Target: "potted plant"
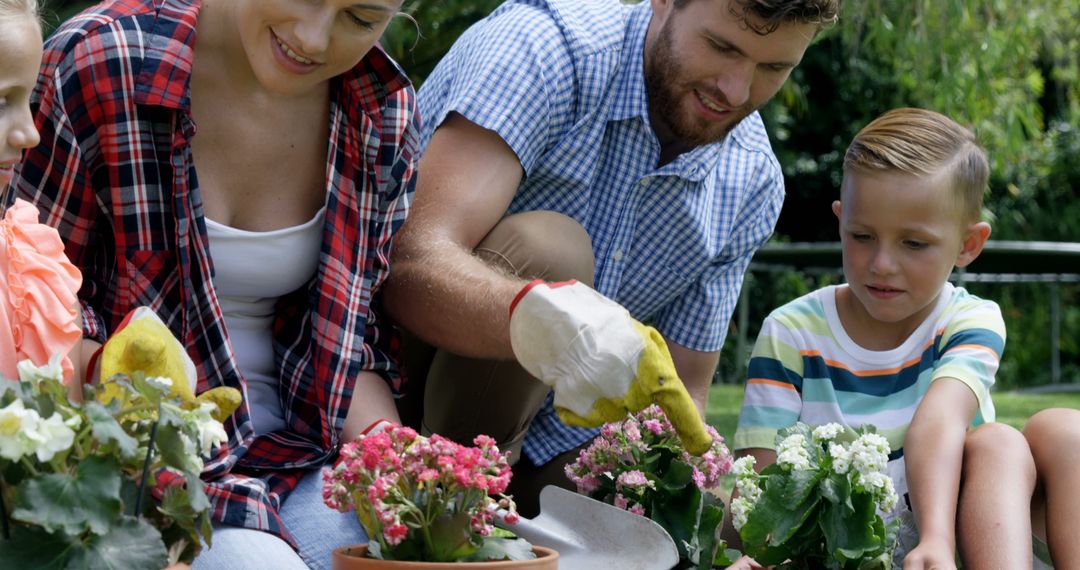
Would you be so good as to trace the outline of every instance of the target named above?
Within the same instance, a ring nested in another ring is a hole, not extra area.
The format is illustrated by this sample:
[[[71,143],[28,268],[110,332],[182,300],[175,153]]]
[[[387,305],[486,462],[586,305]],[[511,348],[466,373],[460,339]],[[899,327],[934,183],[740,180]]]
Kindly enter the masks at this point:
[[[221,423],[211,416],[217,407],[213,404],[184,405],[171,388],[171,379],[146,376],[140,372],[115,376],[98,386],[85,385],[83,402],[69,399],[58,354],[41,368],[26,360],[18,364],[19,380],[0,378],[0,568],[123,568],[160,570],[170,564],[191,562],[200,549],[200,537],[210,544],[209,504],[199,477],[204,457],[227,438]],[[111,392],[107,404],[101,400],[106,388]]]
[[[367,544],[336,549],[333,554],[334,570],[357,568],[380,569],[443,567],[451,564],[454,569],[471,568],[470,563],[485,570],[504,568],[555,569],[558,555],[552,550],[532,545],[492,526],[496,509],[504,509],[503,517],[512,523],[517,516],[512,499],[504,494],[510,481],[511,471],[505,455],[500,452],[492,438],[482,435],[474,439],[475,447],[466,447],[438,435],[422,437],[409,427],[390,425],[384,431],[360,437],[342,447],[337,465],[325,471],[323,495],[326,505],[344,512],[353,508],[369,539]]]
[[[733,460],[720,435],[710,426],[705,426],[713,440],[711,448],[699,457],[687,452],[661,408],[653,405],[621,421],[607,424],[601,428],[601,433],[577,459],[566,467],[566,474],[577,486],[580,493],[655,520],[672,536],[679,551],[682,566],[701,568],[729,564],[740,555],[737,551],[727,549],[717,534],[724,515],[722,500],[710,491],[718,487],[720,477],[730,471]]]
[[[871,424],[853,431],[837,424],[827,424],[812,429],[802,422],[780,431],[777,437],[777,461],[756,474],[753,457],[744,457],[735,462],[737,496],[732,502],[733,523],[741,537],[747,554],[763,565],[777,565],[781,569],[801,569],[824,568],[869,570],[892,568],[899,518],[885,524],[881,515],[892,511],[898,500],[892,481],[885,472],[890,448],[888,442]]]

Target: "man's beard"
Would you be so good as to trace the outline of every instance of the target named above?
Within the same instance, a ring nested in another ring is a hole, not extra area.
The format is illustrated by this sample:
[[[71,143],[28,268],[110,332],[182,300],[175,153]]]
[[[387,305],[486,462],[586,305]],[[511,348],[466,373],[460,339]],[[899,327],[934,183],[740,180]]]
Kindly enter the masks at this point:
[[[732,110],[731,118],[722,124],[701,119],[686,118],[686,110],[680,99],[680,94],[691,97],[697,97],[692,87],[683,83],[684,68],[673,52],[672,31],[668,21],[659,31],[653,48],[644,70],[644,78],[650,110],[650,119],[661,121],[678,144],[685,145],[688,149],[706,145],[723,140],[734,127],[755,110],[747,105]],[[726,97],[714,90],[703,91],[708,96],[727,105]]]

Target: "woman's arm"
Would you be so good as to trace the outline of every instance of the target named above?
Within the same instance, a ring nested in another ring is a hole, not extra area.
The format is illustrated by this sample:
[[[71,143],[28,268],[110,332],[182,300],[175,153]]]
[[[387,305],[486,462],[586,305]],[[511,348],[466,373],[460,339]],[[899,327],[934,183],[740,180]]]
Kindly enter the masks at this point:
[[[353,390],[353,395],[342,431],[342,441],[350,441],[354,439],[370,426],[380,420],[386,420],[400,425],[400,421],[390,388],[385,380],[375,372],[364,371],[359,374]]]

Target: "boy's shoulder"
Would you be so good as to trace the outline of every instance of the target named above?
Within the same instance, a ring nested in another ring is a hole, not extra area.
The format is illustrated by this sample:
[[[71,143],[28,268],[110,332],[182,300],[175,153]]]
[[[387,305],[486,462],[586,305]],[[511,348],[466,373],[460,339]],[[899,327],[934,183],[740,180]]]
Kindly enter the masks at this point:
[[[947,302],[936,323],[936,335],[943,338],[947,343],[949,337],[960,331],[975,329],[981,329],[1000,336],[1003,342],[1005,335],[1005,327],[1000,308],[994,301],[980,297],[969,292],[965,288],[951,285],[947,283],[943,294],[947,293],[949,297]]]
[[[821,323],[827,321],[827,307],[835,295],[836,285],[830,285],[807,293],[772,310],[766,319],[791,328],[801,328],[808,325]]]

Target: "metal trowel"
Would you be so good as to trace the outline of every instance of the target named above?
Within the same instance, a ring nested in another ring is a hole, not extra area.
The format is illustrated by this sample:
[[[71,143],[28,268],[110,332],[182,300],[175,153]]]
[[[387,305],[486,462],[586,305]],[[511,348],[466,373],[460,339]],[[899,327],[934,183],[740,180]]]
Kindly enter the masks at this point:
[[[597,570],[601,569],[634,570],[667,570],[675,566],[679,560],[677,548],[672,538],[661,526],[652,520],[555,486],[547,486],[541,490],[539,497],[540,514],[532,519],[520,518],[516,524],[506,523],[501,516],[496,516],[495,524],[536,545],[551,548],[559,552],[559,570]]]

